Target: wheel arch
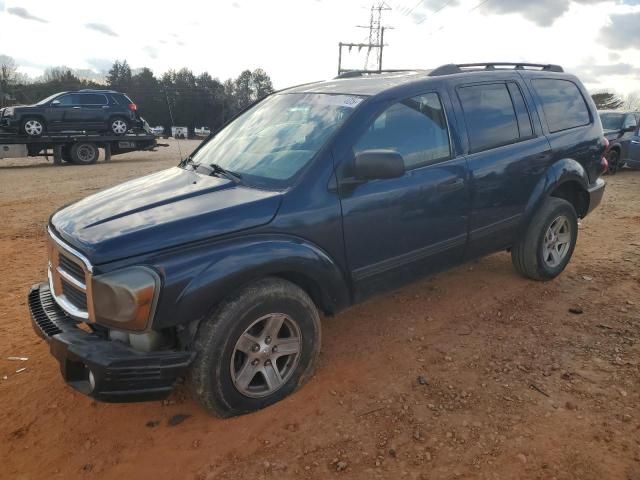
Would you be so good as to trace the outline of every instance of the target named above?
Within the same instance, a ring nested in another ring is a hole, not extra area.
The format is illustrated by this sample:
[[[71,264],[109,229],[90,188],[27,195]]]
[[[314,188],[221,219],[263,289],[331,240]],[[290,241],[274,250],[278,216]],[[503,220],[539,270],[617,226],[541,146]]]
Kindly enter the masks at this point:
[[[547,198],[552,196],[565,199],[571,203],[575,208],[579,218],[584,217],[589,210],[589,197],[588,193],[589,177],[584,167],[574,159],[566,158],[558,161],[549,167],[546,173],[536,185],[525,208],[523,226],[524,230],[533,216]]]
[[[276,235],[260,235],[252,238],[231,240],[217,248],[204,252],[205,258],[199,256],[187,260],[189,273],[165,269],[167,276],[190,277],[178,286],[170,286],[173,293],[161,299],[157,311],[162,312],[161,317],[154,320],[154,328],[165,328],[180,325],[189,326],[188,330],[194,332],[202,319],[207,318],[224,299],[253,282],[266,277],[276,277],[289,281],[304,290],[322,313],[331,315],[347,307],[351,302],[351,292],[344,273],[337,263],[321,248],[303,239]]]

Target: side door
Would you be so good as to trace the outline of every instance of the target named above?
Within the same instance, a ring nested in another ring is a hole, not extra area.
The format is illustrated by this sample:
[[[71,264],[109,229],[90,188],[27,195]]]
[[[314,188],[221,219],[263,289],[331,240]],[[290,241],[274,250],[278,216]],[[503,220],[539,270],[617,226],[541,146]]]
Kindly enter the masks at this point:
[[[54,99],[49,105],[47,109],[47,119],[49,130],[59,130],[67,128],[67,119],[73,110],[74,107],[78,106],[77,94],[72,93],[68,93]]]
[[[632,167],[636,168],[640,168],[640,121],[637,120],[638,126],[630,139],[629,145],[628,152],[627,164]]]
[[[354,287],[355,300],[359,301],[378,292],[392,289],[429,273],[445,268],[462,260],[466,241],[469,206],[466,159],[456,155],[451,142],[443,100],[449,100],[438,92],[429,92],[386,106],[368,126],[367,130],[354,142],[348,158],[342,159],[342,166],[352,165],[356,154],[373,149],[392,150],[402,154],[406,171],[402,177],[368,181],[354,186],[340,182],[348,176],[349,168],[337,169],[343,216],[343,226],[346,256]]]
[[[69,124],[78,129],[89,129],[105,125],[105,112],[109,109],[107,97],[103,94],[91,93],[79,93],[77,96],[77,105],[74,106],[69,116]]]
[[[455,89],[460,114],[466,127],[467,157],[471,180],[471,213],[469,229],[469,247],[467,253],[469,259],[504,249],[511,245],[519,232],[525,208],[536,185],[543,176],[552,159],[551,147],[543,134],[531,100],[526,100],[526,88],[516,77],[497,81],[458,84]]]

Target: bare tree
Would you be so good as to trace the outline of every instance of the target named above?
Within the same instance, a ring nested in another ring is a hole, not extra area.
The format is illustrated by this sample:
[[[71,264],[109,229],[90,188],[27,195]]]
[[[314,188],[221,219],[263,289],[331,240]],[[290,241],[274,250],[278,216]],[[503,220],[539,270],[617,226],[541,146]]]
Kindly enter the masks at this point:
[[[12,57],[5,55],[0,55],[0,106],[4,106],[11,88],[16,82],[18,78],[17,71],[17,65]]]
[[[640,91],[635,91],[627,94],[624,100],[623,108],[627,110],[634,111],[640,111]]]

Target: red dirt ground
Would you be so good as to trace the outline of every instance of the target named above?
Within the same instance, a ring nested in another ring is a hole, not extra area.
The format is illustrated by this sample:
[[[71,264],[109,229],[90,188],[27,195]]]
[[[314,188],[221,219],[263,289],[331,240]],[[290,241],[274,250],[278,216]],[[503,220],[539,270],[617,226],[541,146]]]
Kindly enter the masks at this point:
[[[323,348],[317,373],[305,387],[282,403],[256,413],[228,420],[209,418],[182,387],[166,402],[121,405],[96,403],[65,386],[47,347],[32,331],[26,304],[28,286],[45,277],[44,227],[49,214],[64,204],[121,181],[176,164],[177,153],[174,146],[157,153],[137,153],[115,158],[110,164],[54,167],[41,160],[0,161],[0,292],[0,445],[1,477],[14,479],[127,478],[200,479],[278,478],[537,479],[640,479],[640,207],[640,172],[625,171],[609,178],[603,206],[582,222],[576,253],[566,272],[551,283],[530,282],[514,274],[508,253],[498,254],[426,280],[324,320]],[[169,426],[168,419],[177,414],[191,415],[177,426]],[[573,306],[584,310],[579,316],[568,311]],[[29,357],[27,361],[7,360],[9,356]],[[183,141],[183,151],[195,146]]]

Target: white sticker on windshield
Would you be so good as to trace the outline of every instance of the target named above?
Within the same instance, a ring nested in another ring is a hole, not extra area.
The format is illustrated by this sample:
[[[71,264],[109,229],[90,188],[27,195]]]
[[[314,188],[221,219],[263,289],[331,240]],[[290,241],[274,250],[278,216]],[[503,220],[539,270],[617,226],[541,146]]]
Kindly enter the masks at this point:
[[[322,104],[329,105],[340,106],[350,108],[354,108],[358,106],[362,102],[363,98],[361,97],[349,95],[329,95],[327,94],[318,96],[318,102]]]

